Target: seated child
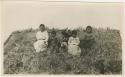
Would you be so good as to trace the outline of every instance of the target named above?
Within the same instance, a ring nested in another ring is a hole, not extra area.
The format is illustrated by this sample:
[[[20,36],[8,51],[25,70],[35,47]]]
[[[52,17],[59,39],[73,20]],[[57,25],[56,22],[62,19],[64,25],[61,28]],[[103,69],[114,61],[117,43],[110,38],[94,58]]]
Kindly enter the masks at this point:
[[[86,29],[84,37],[82,41],[81,42],[80,47],[84,49],[85,51],[92,48],[95,42],[95,37],[92,31],[92,27],[91,26],[87,26]],[[83,52],[82,53],[83,55]]]
[[[68,42],[68,53],[72,55],[78,55],[78,57],[81,53],[81,50],[79,46],[80,43],[79,38],[78,36],[77,38],[77,31],[75,30],[73,30],[72,35],[69,39]]]
[[[48,46],[50,49],[51,53],[55,53],[60,51],[59,50],[58,51],[60,43],[57,38],[56,36],[56,32],[54,31],[52,31],[51,34],[51,36],[48,41]]]
[[[65,29],[62,33],[63,38],[62,36],[61,46],[61,50],[66,51],[67,51],[68,41],[69,36],[68,35],[66,32],[66,31]]]
[[[41,52],[46,50],[48,45],[48,36],[49,38],[47,30],[45,30],[45,28],[44,24],[42,24],[39,26],[39,30],[36,34],[37,41],[34,43],[34,47],[36,51],[36,52],[40,52],[41,50]]]

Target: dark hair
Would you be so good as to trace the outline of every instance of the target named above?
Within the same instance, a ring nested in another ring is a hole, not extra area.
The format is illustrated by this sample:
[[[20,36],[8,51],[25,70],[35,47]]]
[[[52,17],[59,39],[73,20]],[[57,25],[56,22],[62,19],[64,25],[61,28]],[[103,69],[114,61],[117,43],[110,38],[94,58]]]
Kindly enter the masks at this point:
[[[44,24],[40,24],[39,28],[40,27],[42,26],[45,27],[45,25]]]
[[[74,30],[73,29],[72,34],[76,34],[75,35],[78,33],[76,32],[78,31]]]
[[[86,29],[88,29],[88,28],[92,30],[92,27],[91,26],[87,26]]]
[[[54,30],[50,33],[55,34],[56,34],[56,30],[55,32]]]

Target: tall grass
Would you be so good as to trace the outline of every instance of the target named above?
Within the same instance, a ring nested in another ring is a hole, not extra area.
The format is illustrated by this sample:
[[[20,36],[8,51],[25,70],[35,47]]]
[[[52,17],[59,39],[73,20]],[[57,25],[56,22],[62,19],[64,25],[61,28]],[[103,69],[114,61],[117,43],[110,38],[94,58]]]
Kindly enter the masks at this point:
[[[50,74],[121,74],[122,72],[122,43],[120,34],[119,30],[109,29],[98,29],[94,28],[93,33],[95,34],[96,38],[96,43],[93,48],[94,49],[88,50],[89,54],[85,54],[85,56],[79,57],[70,55],[66,52],[57,53],[53,54],[48,53],[49,51],[41,53],[36,53],[34,48],[33,45],[33,44],[36,40],[35,33],[39,30],[33,30],[32,28],[30,29],[23,30],[21,31],[17,31],[13,32],[9,38],[7,40],[4,45],[4,73],[7,74]],[[84,29],[80,28],[77,29],[80,40],[82,40],[84,35]],[[61,30],[56,29],[57,35],[58,38],[61,39]],[[48,29],[49,31],[52,29]]]

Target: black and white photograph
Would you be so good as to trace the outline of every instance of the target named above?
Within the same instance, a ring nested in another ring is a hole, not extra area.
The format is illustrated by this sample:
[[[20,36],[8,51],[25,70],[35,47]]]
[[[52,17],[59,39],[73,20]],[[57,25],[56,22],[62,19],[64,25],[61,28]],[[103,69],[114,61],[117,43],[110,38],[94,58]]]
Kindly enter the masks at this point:
[[[98,2],[100,3],[90,2],[72,2],[60,1],[62,2],[54,1],[45,1],[47,2],[41,1],[2,1],[2,29],[3,51],[3,74],[7,75],[10,74],[20,74],[24,75],[28,74],[29,75],[33,74],[44,75],[42,74],[51,75],[122,75],[122,37],[121,32],[122,34],[123,20],[123,3],[104,3]]]

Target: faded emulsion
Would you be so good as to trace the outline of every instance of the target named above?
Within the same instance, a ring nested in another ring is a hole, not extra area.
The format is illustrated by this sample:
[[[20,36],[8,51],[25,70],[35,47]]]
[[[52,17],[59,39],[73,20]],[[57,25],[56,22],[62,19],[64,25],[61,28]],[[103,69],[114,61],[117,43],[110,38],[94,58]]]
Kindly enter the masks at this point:
[[[118,3],[78,3],[54,2],[40,2],[36,3],[32,2],[27,3],[23,2],[22,3],[16,2],[3,2],[3,25],[5,25],[3,31],[4,45],[3,43],[4,52],[3,68],[4,74],[55,74],[63,74],[76,75],[74,74],[83,75],[109,75],[122,74],[122,41],[121,37],[122,17],[122,4]],[[25,9],[21,9],[22,6]],[[34,26],[27,26],[32,25]]]

